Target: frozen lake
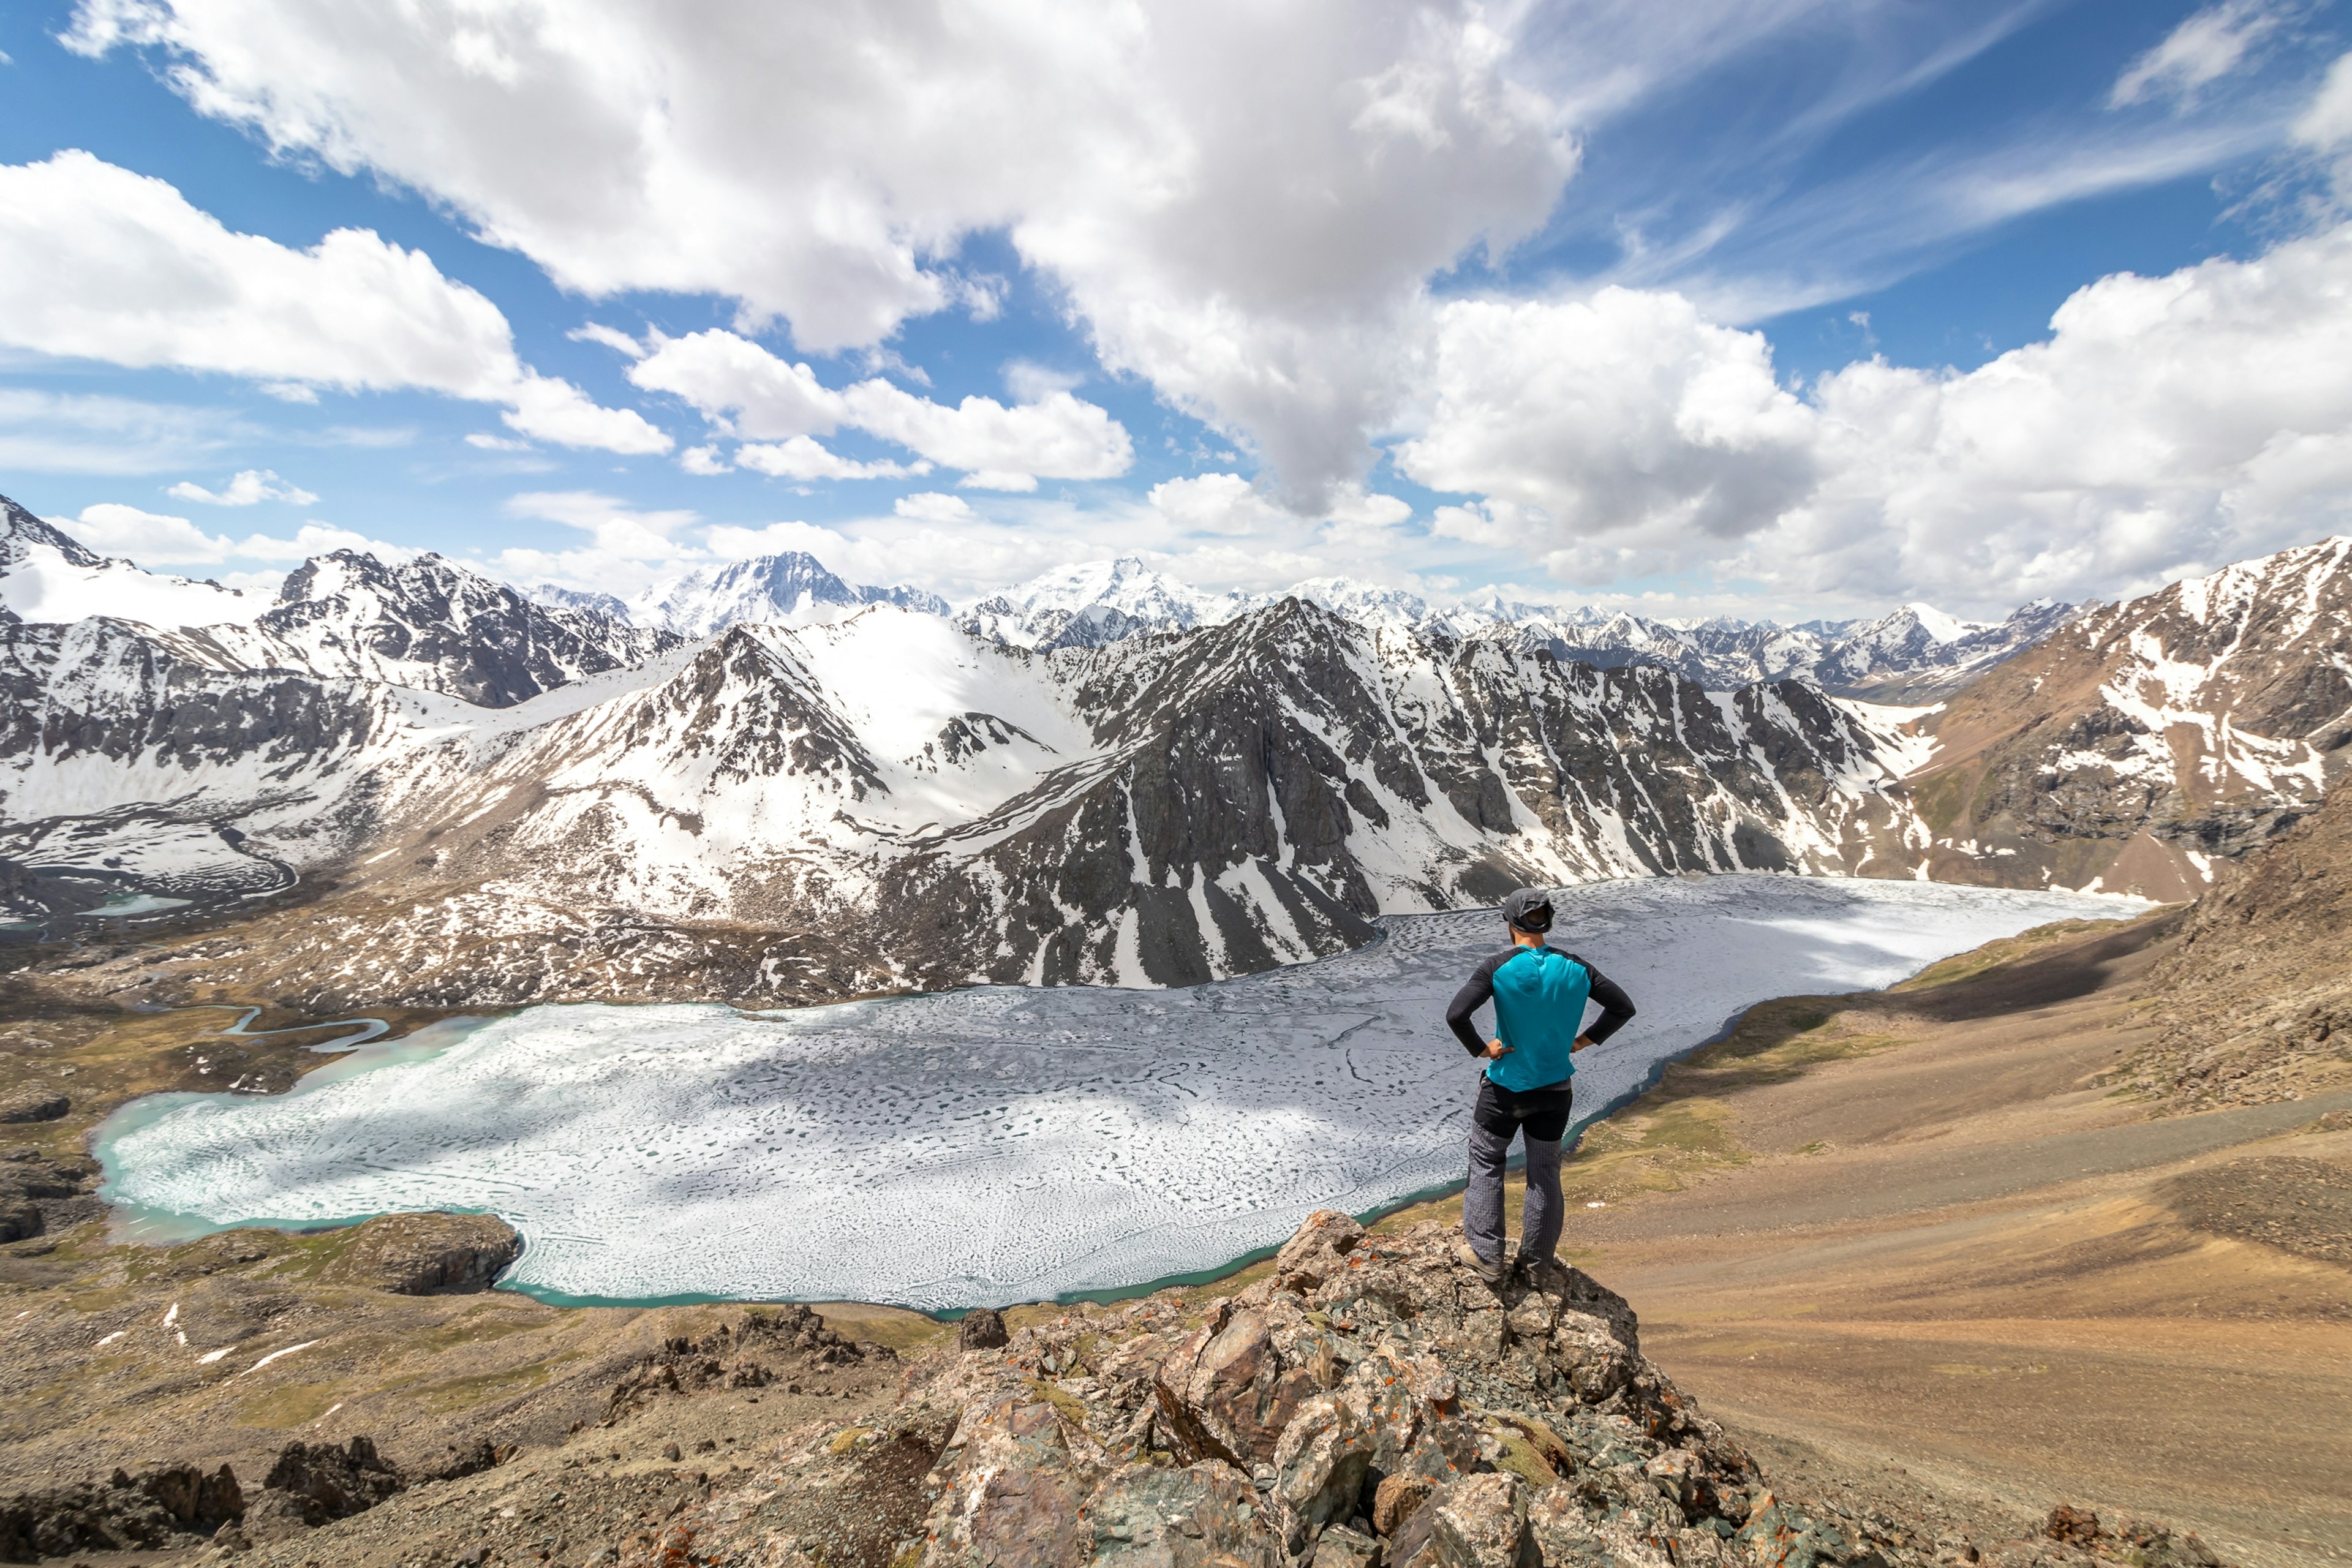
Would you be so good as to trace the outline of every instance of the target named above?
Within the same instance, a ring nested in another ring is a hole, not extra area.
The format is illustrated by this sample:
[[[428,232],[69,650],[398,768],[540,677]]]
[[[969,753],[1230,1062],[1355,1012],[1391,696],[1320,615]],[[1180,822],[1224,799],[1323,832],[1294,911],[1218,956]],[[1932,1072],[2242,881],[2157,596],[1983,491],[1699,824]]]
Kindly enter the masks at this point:
[[[128,1107],[99,1131],[109,1196],[155,1236],[254,1223],[312,1225],[407,1209],[490,1210],[520,1230],[527,1248],[507,1282],[560,1300],[849,1299],[940,1309],[1035,1300],[1202,1271],[1284,1239],[1311,1207],[1366,1212],[1462,1179],[1464,1126],[1477,1068],[1443,1026],[1443,1008],[1475,960],[1502,944],[1499,919],[1483,912],[1390,919],[1383,942],[1328,961],[1180,991],[989,988],[767,1015],[713,1005],[541,1006],[493,1021],[445,1024],[398,1043],[362,1046],[281,1097],[165,1095]],[[1632,993],[1641,1015],[1605,1046],[1578,1058],[1579,1121],[1603,1113],[1748,1005],[1776,995],[1876,988],[1990,940],[2060,919],[2124,917],[2147,907],[2137,900],[1902,882],[1748,876],[1601,883],[1562,892],[1554,944],[1580,953]]]

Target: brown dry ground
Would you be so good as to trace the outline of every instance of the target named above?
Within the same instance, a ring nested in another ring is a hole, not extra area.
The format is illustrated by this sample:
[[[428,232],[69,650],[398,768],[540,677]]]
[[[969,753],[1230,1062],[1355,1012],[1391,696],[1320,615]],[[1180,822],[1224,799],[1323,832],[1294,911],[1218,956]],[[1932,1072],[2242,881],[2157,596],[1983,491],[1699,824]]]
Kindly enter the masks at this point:
[[[2231,1557],[2260,1565],[2352,1562],[2352,1092],[2169,1117],[2096,1080],[2144,1043],[2152,1026],[2134,994],[2179,923],[2168,912],[2120,927],[2058,926],[1952,961],[1893,991],[1855,997],[1785,999],[1753,1011],[1727,1042],[1671,1070],[1657,1091],[1593,1131],[1566,1170],[1571,1211],[1563,1251],[1638,1304],[1645,1349],[1710,1411],[1750,1441],[1778,1481],[1803,1468],[1816,1486],[1855,1489],[1897,1476],[1997,1511],[2039,1513],[2063,1500],[2194,1528]]]

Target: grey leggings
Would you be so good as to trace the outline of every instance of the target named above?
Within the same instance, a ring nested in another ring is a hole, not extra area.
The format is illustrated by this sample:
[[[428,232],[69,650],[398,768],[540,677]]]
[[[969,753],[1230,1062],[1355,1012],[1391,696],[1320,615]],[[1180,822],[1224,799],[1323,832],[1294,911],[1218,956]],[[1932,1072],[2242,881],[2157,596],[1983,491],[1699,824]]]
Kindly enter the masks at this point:
[[[1503,1263],[1506,1246],[1503,1198],[1506,1160],[1515,1137],[1525,1135],[1527,1184],[1519,1253],[1524,1259],[1550,1262],[1563,1226],[1564,1206],[1559,1180],[1561,1141],[1570,1118],[1570,1090],[1568,1083],[1517,1094],[1483,1079],[1469,1133],[1469,1166],[1464,1209],[1464,1231],[1473,1250],[1489,1263]]]

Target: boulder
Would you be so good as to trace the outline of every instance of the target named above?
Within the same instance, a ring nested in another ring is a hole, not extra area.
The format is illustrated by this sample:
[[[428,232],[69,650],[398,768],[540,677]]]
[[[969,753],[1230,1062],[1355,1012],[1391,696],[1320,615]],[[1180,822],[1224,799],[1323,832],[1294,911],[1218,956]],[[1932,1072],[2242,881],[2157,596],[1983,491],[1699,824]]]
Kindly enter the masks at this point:
[[[967,1314],[958,1326],[957,1349],[965,1352],[1000,1349],[1010,1342],[1010,1335],[1001,1315],[992,1309],[978,1308]]]
[[[415,1296],[478,1292],[488,1290],[499,1276],[520,1254],[520,1236],[494,1215],[430,1213],[379,1215],[358,1226],[320,1272],[320,1279]]]
[[[134,1486],[156,1501],[182,1530],[209,1536],[226,1522],[242,1518],[245,1509],[242,1489],[230,1466],[224,1464],[210,1473],[190,1464],[163,1466],[133,1480],[119,1469],[114,1476],[115,1486]]]
[[[1297,1350],[1296,1334],[1287,1347],[1276,1337],[1286,1316],[1265,1304],[1220,1302],[1208,1320],[1160,1369],[1154,1389],[1176,1453],[1191,1463],[1213,1458],[1248,1471],[1273,1463],[1281,1431],[1318,1386],[1318,1372],[1285,1352]]]
[[[1382,1478],[1377,1487],[1370,1518],[1375,1531],[1381,1537],[1391,1537],[1414,1513],[1435,1488],[1427,1478],[1414,1475],[1396,1475]]]
[[[1279,1249],[1274,1260],[1274,1277],[1286,1288],[1307,1292],[1324,1283],[1347,1266],[1346,1259],[1366,1235],[1362,1226],[1348,1215],[1337,1210],[1318,1210],[1312,1214],[1293,1237]]]
[[[37,1083],[27,1083],[0,1098],[0,1123],[29,1123],[58,1120],[69,1112],[71,1103],[68,1096]]]
[[[1211,1465],[1168,1469],[1139,1463],[1119,1469],[1092,1498],[1087,1511],[1092,1535],[1088,1555],[1076,1561],[1110,1568],[1188,1568],[1194,1564],[1216,1564],[1220,1568],[1275,1568],[1282,1561],[1256,1496],[1248,1481],[1227,1466]]]
[[[1380,1542],[1361,1530],[1342,1524],[1331,1527],[1319,1537],[1308,1568],[1381,1568],[1384,1549]]]
[[[1390,1568],[1541,1568],[1541,1558],[1528,1524],[1524,1489],[1517,1477],[1501,1474],[1472,1476],[1433,1491],[1389,1541],[1386,1562]]]

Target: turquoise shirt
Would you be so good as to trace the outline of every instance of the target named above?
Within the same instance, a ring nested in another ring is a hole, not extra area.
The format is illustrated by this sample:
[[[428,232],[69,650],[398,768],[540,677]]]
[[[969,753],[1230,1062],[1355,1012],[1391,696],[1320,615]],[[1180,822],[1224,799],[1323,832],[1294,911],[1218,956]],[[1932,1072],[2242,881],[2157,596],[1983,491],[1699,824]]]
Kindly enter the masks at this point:
[[[1591,974],[1583,965],[1563,952],[1547,946],[1522,947],[1493,973],[1492,983],[1496,1035],[1510,1052],[1486,1066],[1485,1076],[1498,1086],[1517,1092],[1555,1086],[1573,1076],[1572,1044],[1581,1030],[1591,990]]]

